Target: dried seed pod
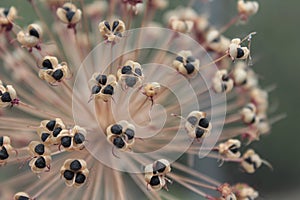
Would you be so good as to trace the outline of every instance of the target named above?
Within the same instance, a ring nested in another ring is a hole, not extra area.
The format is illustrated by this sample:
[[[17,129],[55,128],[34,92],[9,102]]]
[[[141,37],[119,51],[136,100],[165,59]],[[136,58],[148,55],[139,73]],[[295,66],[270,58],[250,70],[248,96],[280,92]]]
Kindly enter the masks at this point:
[[[260,88],[256,87],[255,87],[251,89],[250,94],[251,102],[256,105],[258,115],[259,114],[265,115],[269,106],[268,97],[268,92]]]
[[[187,117],[185,125],[185,127],[187,131],[189,136],[192,138],[198,139],[202,138],[207,137],[210,133],[212,126],[208,119],[206,117],[206,113],[198,111],[192,111]]]
[[[3,108],[8,106],[12,106],[19,103],[19,100],[17,99],[17,95],[15,90],[12,85],[10,85],[4,86],[1,80],[0,81],[0,108]]]
[[[266,161],[261,159],[259,155],[255,153],[255,151],[251,149],[249,149],[242,155],[243,161],[242,160],[241,165],[245,171],[245,172],[250,173],[254,173],[263,163],[267,165],[268,167],[272,168],[272,166]]]
[[[255,14],[257,13],[259,9],[259,5],[257,1],[250,1],[238,0],[237,5],[237,9],[240,16],[241,20],[247,21],[247,20],[250,16]]]
[[[251,103],[247,104],[242,110],[241,113],[241,117],[243,122],[250,125],[253,124],[258,124],[256,123],[260,120],[259,119],[257,116],[257,110],[255,105]]]
[[[131,61],[133,60],[129,60],[125,62],[125,65],[120,68],[117,72],[117,74],[118,80],[122,82],[122,84],[126,86],[127,87],[137,87],[141,86],[144,79],[144,75],[143,74],[141,65],[137,62]]]
[[[27,194],[28,193],[23,192],[19,192],[14,195],[14,200],[36,200],[32,198]]]
[[[124,33],[126,29],[125,24],[122,20],[116,20],[111,23],[107,22],[109,21],[104,21],[100,22],[98,27],[101,35],[103,36],[103,38],[109,42],[117,42],[117,40],[123,37],[123,33]]]
[[[229,77],[228,71],[224,69],[225,70],[218,70],[213,78],[212,83],[213,88],[216,93],[229,92],[233,89],[234,84],[233,80]]]
[[[231,186],[227,183],[225,183],[223,184],[218,187],[218,190],[221,194],[221,198],[219,199],[226,200],[236,200],[236,197],[234,193],[233,194]]]
[[[68,186],[77,188],[82,186],[86,181],[88,177],[89,173],[85,160],[79,159],[67,159],[64,163],[60,170],[60,172],[61,176],[65,178],[65,184]]]
[[[169,26],[172,30],[177,31],[183,33],[190,33],[192,30],[194,26],[194,22],[190,20],[181,20],[176,17],[171,17],[169,20]]]
[[[195,76],[196,76],[199,71],[199,68],[200,62],[198,59],[194,58],[191,51],[180,51],[177,56],[175,60],[173,62],[173,66],[177,71],[183,75],[188,77],[191,78]]]
[[[150,83],[146,83],[144,87],[143,88],[144,92],[143,90],[143,94],[150,98],[152,101],[153,99],[153,97],[157,95],[161,88],[160,84],[156,82],[152,82]]]
[[[232,187],[232,189],[236,196],[238,200],[253,200],[259,197],[259,193],[256,191],[251,187],[246,184],[242,183],[238,183]]]
[[[45,58],[44,56],[42,63],[42,67],[39,71],[39,76],[42,80],[46,80],[48,83],[52,85],[58,82],[60,82],[64,80],[65,78],[70,76],[70,72],[67,63],[65,62],[58,63],[57,57],[47,56]]]
[[[0,27],[5,29],[6,31],[10,31],[13,27],[12,21],[13,23],[14,21],[17,17],[17,11],[15,7],[12,6],[8,8],[2,8],[1,6],[0,11]]]
[[[117,148],[123,151],[130,151],[135,141],[135,126],[124,120],[120,121],[107,127],[106,131],[107,139],[107,140]]]
[[[0,166],[3,165],[5,165],[11,154],[14,149],[11,145],[11,141],[9,137],[7,136],[0,136]]]
[[[35,48],[40,50],[40,45],[43,32],[43,31],[40,25],[36,24],[30,24],[27,28],[27,30],[25,31],[21,31],[17,34],[17,38],[18,42],[22,45],[22,47],[28,48],[30,52],[33,49],[31,48]]]
[[[224,36],[217,30],[213,28],[209,28],[211,29],[208,29],[204,36],[205,41],[206,41],[208,48],[218,53],[223,53],[228,50],[228,48],[230,44],[230,40]]]
[[[44,171],[48,171],[50,169],[50,165],[52,160],[50,155],[44,156],[37,156],[30,160],[32,161],[29,162],[29,166],[31,167],[32,172],[38,174],[43,172]]]
[[[258,86],[258,79],[254,71],[250,68],[243,62],[237,62],[234,67],[233,71],[232,72],[232,77],[236,86],[241,86],[245,89],[250,89],[254,88]]]
[[[68,28],[75,28],[76,24],[81,20],[82,14],[81,10],[77,8],[74,4],[70,3],[65,3],[63,6],[57,9],[56,13],[58,17],[63,23],[68,24]]]
[[[144,177],[147,184],[147,188],[149,185],[153,190],[158,191],[162,189],[162,188],[166,188],[167,190],[166,183],[166,182],[170,182],[172,181],[165,177],[171,170],[170,162],[165,159],[159,159],[152,164],[146,165],[144,171]]]
[[[97,99],[101,99],[106,102],[111,99],[115,91],[115,88],[117,85],[116,77],[114,75],[110,74],[107,76],[103,74],[98,73],[94,73],[89,81],[89,84],[91,88],[91,95],[92,95],[91,99],[93,98]]]
[[[240,151],[239,153],[239,149],[241,146],[241,142],[238,140],[234,139],[230,139],[223,143],[220,143],[217,148],[220,155],[221,155],[227,158],[239,158],[241,155]]]
[[[232,39],[228,49],[228,53],[232,60],[239,59],[244,60],[248,58],[250,54],[250,50],[246,47],[241,47],[241,39],[237,38],[233,39]]]

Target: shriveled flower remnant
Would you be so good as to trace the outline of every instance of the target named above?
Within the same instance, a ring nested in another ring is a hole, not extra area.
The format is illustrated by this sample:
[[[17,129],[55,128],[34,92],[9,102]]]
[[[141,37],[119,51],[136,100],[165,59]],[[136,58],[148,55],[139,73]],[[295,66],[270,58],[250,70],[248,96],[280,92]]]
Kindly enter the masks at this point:
[[[37,0],[27,0],[38,17],[23,29],[20,24],[24,10],[13,7],[0,8],[0,48],[1,64],[0,87],[0,162],[1,170],[0,199],[30,200],[49,199],[138,199],[142,197],[152,199],[178,199],[180,195],[176,190],[180,188],[188,198],[189,193],[195,193],[200,198],[212,200],[245,200],[256,199],[259,195],[255,189],[245,183],[229,183],[224,180],[217,181],[202,171],[195,169],[194,164],[202,156],[222,162],[233,162],[246,173],[253,173],[264,164],[271,165],[250,148],[241,153],[240,148],[269,133],[274,120],[268,120],[268,93],[258,85],[258,77],[253,70],[250,45],[255,33],[245,33],[243,37],[227,38],[224,33],[234,24],[246,24],[259,9],[258,2],[237,0],[237,16],[222,28],[216,28],[207,17],[197,11],[197,7],[209,5],[209,1],[185,1],[174,10],[168,8],[169,0],[122,0],[96,1],[89,4],[83,1]],[[154,22],[156,14],[164,12],[165,22]],[[214,134],[218,127],[223,127],[221,134]],[[184,41],[190,37],[197,46]],[[104,50],[97,52],[97,46],[100,42]],[[188,162],[176,161],[179,157],[188,159]],[[157,47],[151,50],[149,46],[156,42]],[[213,95],[221,97],[214,102]],[[134,33],[133,28],[143,28]],[[206,50],[212,59],[207,58]],[[228,108],[224,114],[224,105]],[[93,106],[93,112],[88,108]],[[88,55],[95,48],[95,52]]]

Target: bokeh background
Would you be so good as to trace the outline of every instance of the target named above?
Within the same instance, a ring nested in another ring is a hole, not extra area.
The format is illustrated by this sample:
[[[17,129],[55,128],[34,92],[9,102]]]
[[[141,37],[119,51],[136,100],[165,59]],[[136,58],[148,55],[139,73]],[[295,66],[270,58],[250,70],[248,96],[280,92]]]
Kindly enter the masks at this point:
[[[259,190],[263,199],[280,200],[300,200],[300,150],[298,149],[300,140],[300,93],[300,53],[299,49],[300,45],[300,1],[296,0],[273,0],[271,1],[259,1],[260,5],[260,10],[258,14],[251,18],[250,22],[246,25],[234,26],[224,34],[229,37],[242,37],[255,30],[258,34],[254,38],[252,44],[252,56],[254,59],[254,69],[260,74],[262,85],[266,87],[276,86],[275,90],[271,91],[270,96],[271,111],[270,116],[275,117],[280,114],[286,114],[287,117],[273,125],[271,134],[262,138],[262,142],[255,143],[251,144],[261,156],[271,162],[275,171],[270,171],[267,167],[263,167],[257,171],[254,175],[248,175],[241,172],[228,164],[222,166],[224,180],[230,178],[232,182],[239,181],[245,181],[249,183]],[[213,0],[210,10],[211,15],[216,17],[211,19],[213,24],[220,26],[230,20],[236,12],[236,0]],[[30,6],[25,0],[0,0],[0,7],[13,4],[18,10],[22,10],[20,22],[26,24],[31,23],[34,15]],[[186,3],[186,0],[170,0],[172,8],[181,3]]]

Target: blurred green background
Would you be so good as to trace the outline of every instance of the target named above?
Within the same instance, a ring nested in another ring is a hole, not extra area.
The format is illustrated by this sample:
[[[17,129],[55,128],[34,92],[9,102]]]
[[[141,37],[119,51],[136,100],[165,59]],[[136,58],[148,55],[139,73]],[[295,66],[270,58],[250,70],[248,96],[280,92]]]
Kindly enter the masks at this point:
[[[272,134],[262,138],[262,141],[251,144],[263,157],[272,163],[275,171],[271,171],[266,167],[261,168],[253,175],[244,174],[237,170],[233,171],[231,166],[226,164],[222,166],[228,177],[233,177],[233,181],[245,181],[258,188],[263,199],[282,200],[282,199],[295,200],[300,199],[300,159],[298,146],[300,139],[300,132],[298,128],[300,117],[300,109],[298,108],[300,101],[300,83],[299,79],[300,75],[300,58],[299,54],[300,40],[299,38],[300,34],[300,1],[294,0],[274,0],[270,1],[259,1],[260,5],[260,10],[258,14],[250,19],[249,24],[242,26],[235,26],[225,33],[226,36],[233,37],[241,37],[248,33],[255,31],[258,33],[254,38],[252,45],[252,55],[255,63],[254,68],[261,76],[262,85],[266,87],[276,85],[276,89],[270,93],[270,103],[273,108],[273,112],[270,116],[275,116],[279,114],[287,114],[287,118],[273,125]],[[236,11],[236,0],[213,0],[211,13],[215,16],[213,23],[220,26],[228,21]],[[0,6],[8,5],[13,3],[19,10],[22,10],[21,16],[25,16],[25,12],[28,11],[27,16],[20,19],[25,24],[31,22],[34,15],[30,6],[25,0],[0,0]],[[173,5],[186,2],[186,0],[170,0]]]

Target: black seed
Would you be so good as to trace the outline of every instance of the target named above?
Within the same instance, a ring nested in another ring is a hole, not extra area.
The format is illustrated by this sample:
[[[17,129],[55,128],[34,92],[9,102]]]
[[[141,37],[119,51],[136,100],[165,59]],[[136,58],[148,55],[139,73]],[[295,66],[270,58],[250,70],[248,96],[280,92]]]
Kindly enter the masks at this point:
[[[4,145],[3,144],[3,138],[4,140],[3,136],[0,136],[0,146]]]
[[[240,58],[244,56],[244,52],[242,48],[237,48],[237,58]]]
[[[53,78],[57,81],[59,81],[63,76],[64,75],[62,70],[60,69],[58,69],[55,71],[54,72],[52,75]]]
[[[8,158],[9,156],[9,155],[5,147],[2,147],[1,151],[0,149],[0,160],[4,160]]]
[[[17,199],[20,200],[31,200],[27,197],[25,196],[21,196]]]
[[[119,21],[114,21],[113,24],[112,31],[116,31],[115,30],[119,24]]]
[[[176,59],[178,61],[182,63],[183,63],[183,57],[179,56],[177,56]]]
[[[34,37],[39,38],[40,37],[38,31],[36,29],[32,28],[29,32],[29,34],[32,36],[36,36]]]
[[[104,25],[108,28],[106,29],[111,30],[111,28],[108,22],[106,21],[105,20]]]
[[[71,11],[67,11],[66,16],[67,20],[70,22],[71,22],[73,17],[75,13],[76,12]]]
[[[245,79],[241,84],[241,85],[245,85],[247,83],[247,79]]]
[[[223,83],[222,86],[221,84],[222,90],[223,92],[227,90],[227,85]]]
[[[35,165],[36,167],[41,169],[46,167],[46,159],[45,161],[44,157],[40,156],[42,157],[40,157],[35,161]]]
[[[11,102],[12,100],[9,93],[7,92],[6,92],[2,94],[1,99],[2,102]]]
[[[125,78],[125,82],[128,87],[132,87],[136,84],[137,80],[137,78],[136,77],[132,77],[130,76]]]
[[[72,138],[68,136],[65,136],[61,138],[61,145],[66,148],[71,146],[71,142]]]
[[[121,72],[123,74],[131,74],[132,73],[132,69],[131,66],[123,66]]]
[[[127,136],[128,140],[129,140],[133,139],[135,134],[134,130],[127,128],[129,129],[126,129],[125,133]]]
[[[53,69],[53,68],[52,64],[49,59],[45,59],[42,64],[43,68],[46,69]]]
[[[0,91],[0,96],[3,94],[1,90]]]
[[[85,141],[85,137],[82,133],[78,133],[74,135],[74,142],[77,144],[81,144]]]
[[[228,80],[229,82],[229,76],[227,75],[223,75],[222,78],[222,80],[227,82]]]
[[[158,160],[153,168],[153,172],[157,172],[161,173],[165,171],[166,167],[166,165],[159,161]]]
[[[152,186],[155,186],[160,184],[160,181],[158,176],[153,176],[151,179],[149,184]]]
[[[104,94],[113,95],[114,91],[114,89],[111,85],[107,85],[104,89],[103,92]]]
[[[220,42],[221,37],[219,36],[217,37],[210,42],[212,43],[216,43]]]
[[[118,148],[123,148],[125,145],[125,143],[122,138],[118,137],[117,137],[113,140],[113,144]]]
[[[197,127],[195,131],[196,135],[196,138],[201,138],[205,132],[204,130],[198,127]]]
[[[142,70],[140,68],[136,68],[135,71],[136,74],[140,76],[142,76]]]
[[[256,119],[256,117],[254,116],[251,121],[250,124],[251,124],[255,123]]]
[[[187,121],[194,126],[195,126],[198,120],[195,116],[192,116],[188,118]]]
[[[63,9],[67,12],[71,11],[70,10],[70,8],[68,7],[63,7]]]
[[[76,174],[75,183],[81,184],[85,182],[86,178],[86,176],[85,175],[81,173],[78,173]]]
[[[9,13],[10,9],[11,8],[5,8],[3,12],[3,14],[7,17]]]
[[[74,176],[74,172],[73,172],[69,170],[65,170],[63,175],[66,180],[72,180]]]
[[[186,61],[187,59],[187,63],[195,62],[195,58],[191,56],[190,56],[188,57],[187,57]]]
[[[249,157],[244,160],[249,164],[253,164],[251,157]]]
[[[35,148],[34,150],[37,154],[42,155],[44,154],[45,150],[44,145],[42,144],[38,144]]]
[[[124,128],[120,125],[118,124],[116,124],[111,127],[111,131],[113,134],[117,134],[118,135],[122,133],[122,128]]]
[[[54,129],[53,132],[53,136],[56,137],[57,137],[62,130],[62,128],[60,127],[58,127]]]
[[[92,94],[98,94],[101,90],[101,86],[96,85],[94,86],[93,86],[92,90]]]
[[[105,75],[99,75],[96,77],[96,81],[97,80],[99,84],[104,85],[107,83],[107,76]]]
[[[42,133],[41,138],[42,142],[45,142],[48,138],[50,135],[49,133]]]
[[[46,127],[49,131],[53,131],[55,126],[56,122],[55,120],[51,120],[46,124]]]
[[[190,64],[192,63],[187,63],[185,66],[186,69],[188,74],[189,74],[193,73],[195,69],[194,65]]]
[[[71,162],[70,165],[70,169],[74,171],[77,171],[81,169],[82,167],[81,163],[77,160],[75,160]]]
[[[204,128],[208,128],[209,124],[209,120],[207,118],[204,118],[200,119],[200,120],[198,124],[199,126]]]
[[[234,145],[233,144],[230,148],[229,146],[229,150],[233,153],[236,154],[238,152],[238,148]]]

